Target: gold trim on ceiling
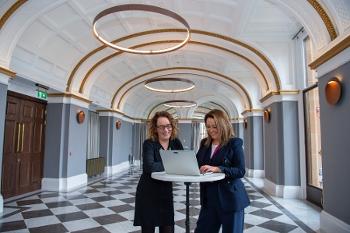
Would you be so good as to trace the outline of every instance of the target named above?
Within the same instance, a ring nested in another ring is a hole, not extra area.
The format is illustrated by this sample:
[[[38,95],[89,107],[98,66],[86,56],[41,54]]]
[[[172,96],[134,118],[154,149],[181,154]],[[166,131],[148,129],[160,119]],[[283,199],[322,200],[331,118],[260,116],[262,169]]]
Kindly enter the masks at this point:
[[[326,12],[323,8],[321,4],[316,0],[307,0],[311,6],[315,9],[321,18],[328,32],[331,39],[332,40],[334,40],[337,36],[337,34],[334,26],[330,18]]]
[[[190,33],[196,34],[200,34],[217,38],[231,42],[231,43],[239,45],[253,52],[264,61],[269,68],[274,78],[277,89],[278,91],[280,88],[280,81],[277,72],[272,64],[263,54],[253,47],[238,40],[222,35],[205,31],[193,29]],[[67,84],[66,90],[67,92],[71,91],[71,85],[74,79],[76,73],[80,67],[89,57],[100,51],[107,47],[103,45],[93,50],[83,57],[77,64],[73,69],[68,79]],[[182,29],[160,29],[158,30],[153,30],[141,32],[130,35],[114,40],[113,43],[115,43],[132,38],[145,35],[158,33],[175,32],[186,32]],[[117,56],[123,52],[118,52]]]
[[[231,50],[215,45],[210,44],[202,42],[194,41],[189,41],[188,44],[193,44],[206,46],[221,50],[227,52],[243,59],[255,67],[262,77],[263,80],[266,86],[265,89],[266,91],[270,90],[269,84],[260,68],[252,61],[248,58]],[[108,60],[113,58],[123,53],[124,52],[116,52],[103,58],[92,66],[88,72],[86,74],[82,81],[79,89],[79,93],[84,94],[84,89],[85,85],[90,77],[91,73],[100,65]],[[132,49],[144,46],[157,44],[166,43],[176,43],[179,41],[175,40],[171,40],[173,41],[155,41],[131,47]],[[276,86],[278,86],[276,82]]]
[[[17,9],[21,7],[26,1],[27,3],[27,0],[19,0],[17,1],[5,12],[0,19],[0,30],[1,30],[3,26],[4,26],[7,21]]]
[[[309,64],[309,66],[311,69],[315,69],[317,68],[340,53],[344,50],[350,47],[350,35],[348,36],[336,45],[323,54],[315,60]]]
[[[162,106],[160,105],[164,104],[164,102],[160,102],[162,103],[159,103],[152,107],[147,116],[147,119],[150,119],[150,117],[153,111],[157,109],[157,107]],[[228,116],[229,116],[229,115],[226,109],[219,104],[215,102],[212,101],[210,102],[220,107],[225,111]],[[189,119],[189,120],[193,119],[197,119],[195,118],[184,118],[179,120],[182,120]],[[168,109],[164,110],[166,111],[170,109],[172,109],[174,108],[170,108]],[[196,110],[198,107],[197,105]],[[176,119],[178,120],[180,119]]]
[[[270,92],[266,95],[260,99],[260,101],[261,103],[265,101],[271,97],[277,95],[296,95],[300,93],[300,91],[298,90],[283,90],[279,91],[274,91]]]
[[[50,93],[49,92],[48,97],[58,97],[71,98],[76,99],[90,104],[93,102],[88,99],[75,95],[71,93]]]
[[[0,66],[0,73],[4,74],[12,78],[14,78],[16,75],[16,73],[6,68]]]
[[[143,74],[137,76],[131,79],[126,82],[121,86],[118,89],[113,96],[111,103],[111,107],[113,110],[114,106],[114,102],[116,101],[116,98],[120,91],[128,84],[134,81],[143,77],[144,76],[158,72],[173,70],[179,69],[180,70],[192,70],[199,71],[219,76],[231,82],[232,82],[240,88],[244,93],[248,101],[249,106],[248,107],[250,110],[252,107],[252,103],[249,95],[247,91],[241,84],[230,78],[229,77],[214,71],[207,70],[207,69],[192,67],[172,67],[168,68],[164,68],[147,72]],[[122,98],[120,98],[118,103],[117,108],[119,108]]]

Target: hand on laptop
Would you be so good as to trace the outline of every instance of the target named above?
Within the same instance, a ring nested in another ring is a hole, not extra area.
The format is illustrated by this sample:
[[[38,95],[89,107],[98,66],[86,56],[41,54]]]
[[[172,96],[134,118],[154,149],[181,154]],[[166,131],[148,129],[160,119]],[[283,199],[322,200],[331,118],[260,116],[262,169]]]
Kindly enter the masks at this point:
[[[221,171],[219,167],[212,166],[208,165],[204,165],[200,167],[200,173],[211,173],[209,172],[214,173],[220,173]]]

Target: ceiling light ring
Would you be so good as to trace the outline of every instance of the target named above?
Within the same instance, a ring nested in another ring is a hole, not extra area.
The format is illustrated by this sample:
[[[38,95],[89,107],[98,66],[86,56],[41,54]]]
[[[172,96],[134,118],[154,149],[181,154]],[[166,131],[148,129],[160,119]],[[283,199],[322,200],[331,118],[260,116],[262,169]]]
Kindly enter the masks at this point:
[[[174,108],[189,108],[197,106],[197,103],[195,101],[183,100],[169,100],[171,101],[166,101],[162,103],[164,106]],[[175,105],[171,103],[184,103],[188,105]]]
[[[151,5],[141,4],[124,4],[122,5],[118,5],[107,9],[102,11],[98,14],[96,16],[93,21],[93,33],[96,38],[101,42],[106,45],[114,49],[129,53],[138,54],[160,54],[170,52],[178,49],[184,46],[190,39],[191,35],[190,31],[190,27],[186,20],[175,12],[159,7]],[[97,32],[96,25],[98,20],[110,14],[123,11],[131,11],[133,10],[140,11],[144,11],[156,13],[161,14],[174,19],[184,25],[187,33],[186,38],[180,43],[174,46],[165,49],[153,50],[144,50],[132,49],[116,45],[110,42],[105,39]]]
[[[175,77],[173,78],[169,77],[163,78],[154,78],[147,80],[144,82],[144,86],[148,89],[152,91],[160,92],[165,93],[175,93],[184,92],[192,90],[195,86],[195,83],[192,81],[187,79]],[[151,87],[149,84],[157,82],[161,82],[162,81],[176,81],[180,82],[189,83],[190,85],[189,87],[180,89],[162,89]]]

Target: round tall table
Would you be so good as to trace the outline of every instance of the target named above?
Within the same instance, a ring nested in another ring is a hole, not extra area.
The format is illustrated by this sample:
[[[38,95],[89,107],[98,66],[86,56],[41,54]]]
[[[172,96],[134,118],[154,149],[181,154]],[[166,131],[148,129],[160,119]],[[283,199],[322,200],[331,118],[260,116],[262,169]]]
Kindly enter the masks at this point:
[[[163,181],[179,182],[183,182],[186,186],[186,222],[185,220],[186,228],[186,233],[190,233],[190,228],[189,209],[189,187],[191,183],[210,182],[217,181],[225,178],[225,174],[223,173],[216,173],[208,174],[197,176],[174,175],[167,174],[164,172],[153,172],[151,175],[152,178]]]

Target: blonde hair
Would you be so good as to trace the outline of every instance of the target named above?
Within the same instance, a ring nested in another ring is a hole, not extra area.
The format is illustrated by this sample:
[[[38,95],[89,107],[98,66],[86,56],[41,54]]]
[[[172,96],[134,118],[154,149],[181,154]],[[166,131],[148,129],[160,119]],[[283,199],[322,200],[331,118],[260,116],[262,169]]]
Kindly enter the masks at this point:
[[[165,111],[158,111],[160,112],[156,112],[152,118],[149,123],[148,132],[148,138],[154,140],[152,141],[157,141],[158,139],[157,126],[157,122],[158,118],[163,117],[167,118],[169,121],[172,127],[171,137],[170,139],[172,140],[176,138],[178,130],[177,127],[176,121],[172,116],[171,114]]]
[[[220,135],[220,143],[221,145],[225,145],[229,140],[231,138],[234,136],[234,132],[231,123],[227,114],[223,112],[224,111],[217,109],[213,109],[215,110],[212,110],[206,114],[204,120],[206,124],[208,118],[212,118],[214,121],[216,125],[218,131]],[[206,146],[210,146],[212,142],[212,139],[208,133],[207,141],[206,139],[205,144]]]

